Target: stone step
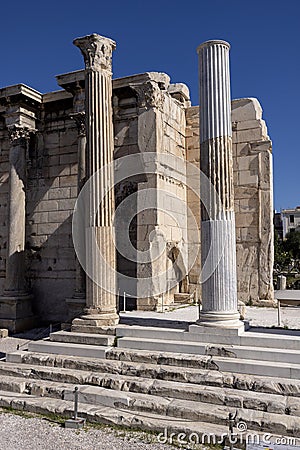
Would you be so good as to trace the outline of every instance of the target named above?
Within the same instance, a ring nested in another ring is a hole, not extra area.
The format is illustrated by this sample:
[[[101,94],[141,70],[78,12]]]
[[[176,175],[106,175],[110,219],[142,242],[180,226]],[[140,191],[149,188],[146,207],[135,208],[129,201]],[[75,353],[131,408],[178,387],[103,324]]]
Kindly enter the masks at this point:
[[[110,347],[91,345],[70,343],[60,342],[54,342],[47,339],[35,342],[33,341],[28,344],[28,349],[30,352],[34,352],[52,354],[68,355],[73,356],[79,356],[90,358],[105,358],[105,353]]]
[[[138,380],[144,381],[143,390],[147,385],[150,389],[155,380],[166,382],[183,383],[192,389],[196,386],[209,386],[239,390],[275,394],[286,396],[300,397],[300,380],[274,377],[259,376],[227,372],[222,372],[215,370],[208,370],[201,366],[196,356],[192,356],[198,364],[197,368],[166,365],[172,361],[172,354],[170,354],[170,360],[164,359],[165,365],[159,358],[160,354],[155,354],[141,351],[136,353],[131,350],[123,351],[114,348],[107,355],[113,359],[88,359],[77,357],[58,355],[49,355],[18,351],[7,355],[9,362],[0,362],[0,374],[27,377],[36,377],[53,381],[84,384],[94,384],[115,389],[128,389],[128,378],[139,387]],[[181,355],[175,355],[178,359]],[[189,355],[182,355],[183,358]]]
[[[300,377],[300,364],[296,364],[281,362],[265,361],[261,359],[256,360],[233,357],[231,355],[226,357],[210,356],[211,360],[207,361],[211,368],[221,371],[256,375],[275,376],[287,378],[294,378],[296,379]],[[135,338],[118,338],[118,347],[121,348],[162,352],[167,355],[168,352],[177,351],[179,355],[181,353],[188,353],[199,354],[201,350],[201,346],[197,343],[175,343],[172,341],[168,341],[144,339],[139,341]],[[200,354],[199,359],[206,357]]]
[[[193,432],[193,438],[197,437],[201,440],[202,435],[204,444],[220,444],[228,434],[228,426],[225,426],[203,422],[171,418],[151,413],[137,414],[130,411],[119,411],[114,408],[104,407],[97,407],[83,403],[79,404],[78,415],[86,419],[92,423],[102,423],[113,426],[122,426],[139,430],[161,433],[161,439],[169,438],[172,432],[177,437],[180,433],[185,433],[187,440]],[[73,410],[74,406],[73,402],[62,400],[30,396],[16,393],[12,394],[4,391],[0,391],[0,406],[17,410],[46,415],[54,414],[66,418],[71,418],[73,415]],[[247,430],[252,434],[258,434],[255,431]],[[185,439],[182,435],[180,439]]]
[[[50,334],[50,341],[55,342],[71,343],[78,344],[90,345],[105,346],[111,346],[114,344],[115,336],[111,335],[92,334],[86,333],[82,333],[66,331],[59,331]]]
[[[138,393],[138,399],[147,398],[143,395],[197,402],[239,408],[259,410],[282,415],[286,414],[300,416],[300,398],[275,394],[267,394],[263,392],[245,391],[225,387],[209,386],[192,386],[186,383],[156,380],[111,374],[85,372],[76,376],[75,372],[67,369],[49,368],[45,371],[37,366],[22,371],[19,366],[8,363],[4,367],[0,367],[0,390],[30,393],[34,395],[46,396],[72,400],[74,396],[74,387],[80,385],[79,389],[81,393],[85,393],[86,397],[79,401],[98,403],[105,401],[105,406],[112,406],[114,401],[121,402],[128,406]],[[85,387],[95,387],[97,391],[85,390]],[[100,395],[100,400],[94,399],[94,394]]]
[[[189,341],[202,343],[234,345],[238,346],[272,348],[287,350],[300,350],[300,335],[298,331],[288,330],[280,330],[280,334],[277,330],[268,329],[254,328],[239,334],[234,330],[226,330],[226,334],[222,329],[215,329],[212,333],[208,327],[204,332],[199,330],[202,329],[196,325],[191,325],[188,331],[183,329],[141,326],[133,325],[121,325],[117,325],[116,332],[117,337],[135,337],[139,339],[150,339],[173,340],[177,342],[189,342]]]
[[[79,386],[79,405],[88,404],[96,408],[106,406],[112,407],[117,412],[129,412],[133,413],[138,417],[140,413],[144,413],[157,414],[164,417],[194,421],[227,426],[229,414],[236,414],[237,421],[246,423],[248,428],[259,431],[272,432],[276,431],[285,435],[292,435],[295,437],[300,437],[300,421],[299,417],[289,415],[277,414],[256,410],[248,409],[237,409],[233,407],[205,403],[171,398],[167,398],[144,394],[119,392],[99,387],[91,386]],[[57,398],[61,396],[63,400],[72,403],[74,400],[74,389],[62,386],[56,387],[54,383],[47,386],[46,382],[34,380],[31,384],[28,380],[26,384],[26,389],[34,395],[43,393],[46,394],[56,392]],[[23,401],[31,396],[23,392]],[[15,395],[17,393],[13,392],[9,394]]]
[[[221,344],[211,344],[195,342],[177,342],[169,340],[154,339],[139,339],[130,337],[118,338],[118,348],[130,348],[142,350],[150,350],[168,352],[176,352],[181,353],[214,356],[219,356],[243,359],[247,359],[263,361],[280,362],[296,364],[300,364],[300,351],[294,350],[254,347]]]

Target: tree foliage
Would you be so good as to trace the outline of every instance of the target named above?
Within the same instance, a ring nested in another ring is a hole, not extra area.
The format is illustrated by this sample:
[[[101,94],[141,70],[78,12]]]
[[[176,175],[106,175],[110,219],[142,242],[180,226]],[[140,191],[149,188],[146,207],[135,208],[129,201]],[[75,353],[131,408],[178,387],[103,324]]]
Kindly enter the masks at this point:
[[[274,237],[274,267],[277,273],[283,272],[285,270],[290,266],[291,262],[291,256],[290,252],[286,251],[284,244],[284,242],[280,240],[276,231],[275,230]]]
[[[290,253],[293,258],[299,260],[300,258],[300,231],[295,231],[293,232],[289,232],[286,236],[286,238],[283,244],[285,250]]]

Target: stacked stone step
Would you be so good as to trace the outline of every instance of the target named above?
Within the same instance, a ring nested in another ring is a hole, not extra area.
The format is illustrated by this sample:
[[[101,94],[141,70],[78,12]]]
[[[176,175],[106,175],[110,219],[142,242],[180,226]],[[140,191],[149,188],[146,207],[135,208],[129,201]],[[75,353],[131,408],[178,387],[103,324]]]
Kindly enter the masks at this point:
[[[183,305],[193,303],[194,299],[194,294],[186,293],[178,293],[174,294],[174,304],[176,305],[181,304]]]
[[[7,355],[7,362],[0,362],[0,406],[9,407],[34,412],[59,414],[64,417],[70,417],[72,413],[72,404],[75,386],[79,386],[80,414],[93,422],[101,422],[161,431],[164,424],[168,424],[171,430],[179,429],[193,431],[198,423],[198,431],[209,432],[212,428],[212,424],[218,426],[220,434],[227,431],[229,413],[237,413],[237,421],[243,421],[253,433],[263,432],[278,433],[287,436],[300,437],[300,380],[294,379],[259,376],[220,371],[212,357],[172,353],[141,351],[113,348],[106,348],[105,359],[18,351]]]

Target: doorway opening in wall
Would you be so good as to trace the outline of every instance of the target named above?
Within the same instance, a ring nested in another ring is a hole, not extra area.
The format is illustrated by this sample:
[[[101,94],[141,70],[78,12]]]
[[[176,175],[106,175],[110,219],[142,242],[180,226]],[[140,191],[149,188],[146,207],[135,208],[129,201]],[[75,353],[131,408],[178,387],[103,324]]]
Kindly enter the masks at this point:
[[[136,196],[131,194],[136,194],[138,187],[138,183],[133,180],[125,180],[115,186],[115,203],[116,209],[126,198],[133,195],[129,204],[132,210],[131,213],[132,219],[129,225],[129,239],[134,249],[137,249],[137,221],[136,210],[137,212]],[[125,254],[117,250],[122,248],[123,231],[127,227],[128,223],[122,223],[122,217],[120,217],[115,225],[116,229],[116,245],[117,271],[119,278],[124,275],[135,280],[137,276],[137,267],[136,258],[126,258]],[[118,278],[117,283],[119,287],[119,291],[117,301],[119,311],[132,311],[137,309],[137,298],[125,291],[125,303],[124,300],[124,288],[122,288],[122,284]]]

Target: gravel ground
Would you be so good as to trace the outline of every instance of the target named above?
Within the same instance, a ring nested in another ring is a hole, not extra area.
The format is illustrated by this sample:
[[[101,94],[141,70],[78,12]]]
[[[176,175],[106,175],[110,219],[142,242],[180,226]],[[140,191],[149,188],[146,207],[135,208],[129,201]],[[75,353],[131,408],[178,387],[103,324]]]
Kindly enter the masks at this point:
[[[141,432],[136,432],[117,430],[106,427],[100,429],[90,428],[79,430],[66,429],[55,423],[39,418],[26,418],[16,415],[0,412],[0,449],[7,450],[148,450],[165,450],[174,449],[173,446],[158,443],[156,436]]]

